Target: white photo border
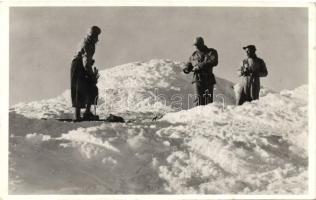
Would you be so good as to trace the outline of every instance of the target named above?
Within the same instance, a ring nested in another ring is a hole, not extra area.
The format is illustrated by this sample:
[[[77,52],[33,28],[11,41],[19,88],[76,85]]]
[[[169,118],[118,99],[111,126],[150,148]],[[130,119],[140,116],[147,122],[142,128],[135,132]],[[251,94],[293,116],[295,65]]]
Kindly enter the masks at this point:
[[[157,0],[153,1],[139,0],[124,0],[92,1],[24,1],[0,1],[0,23],[1,27],[0,36],[0,78],[1,82],[0,87],[0,110],[1,114],[0,121],[0,152],[1,156],[0,163],[1,170],[0,189],[0,199],[28,199],[32,200],[41,199],[50,199],[54,200],[59,199],[110,199],[149,199],[154,200],[169,199],[227,199],[316,199],[315,170],[315,159],[316,151],[315,144],[316,100],[315,96],[316,92],[315,84],[316,86],[315,39],[315,35],[316,15],[315,11],[316,3],[309,1],[284,1],[280,2],[270,1],[213,1],[199,0],[195,1],[191,0],[187,1],[173,0]],[[9,136],[8,129],[9,93],[9,11],[10,7],[47,7],[49,6],[72,7],[125,6],[184,6],[195,7],[199,6],[222,7],[303,7],[308,8],[308,35],[309,47],[308,51],[309,61],[308,82],[309,96],[308,100],[309,108],[308,112],[309,144],[309,148],[308,185],[309,187],[307,195],[8,195],[8,158],[9,154],[8,147]]]

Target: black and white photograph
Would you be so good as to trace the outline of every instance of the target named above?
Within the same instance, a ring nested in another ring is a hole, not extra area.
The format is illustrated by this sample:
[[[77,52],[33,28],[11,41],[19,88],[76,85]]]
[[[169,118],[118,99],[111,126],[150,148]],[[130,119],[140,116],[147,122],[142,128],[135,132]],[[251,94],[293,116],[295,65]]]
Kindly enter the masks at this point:
[[[315,46],[310,46],[315,23],[314,5],[310,3],[292,4],[256,4],[245,6],[212,3],[198,4],[124,5],[74,4],[60,5],[53,2],[47,5],[42,3],[8,5],[8,50],[8,74],[8,106],[3,114],[7,116],[7,153],[1,159],[7,160],[7,196],[24,195],[50,195],[147,195],[191,195],[208,195],[212,198],[217,195],[259,195],[281,196],[302,195],[312,199],[314,178],[310,176],[315,169],[311,156],[315,157],[314,125],[310,124],[313,115],[315,89],[311,89],[311,73],[315,72],[314,66]]]

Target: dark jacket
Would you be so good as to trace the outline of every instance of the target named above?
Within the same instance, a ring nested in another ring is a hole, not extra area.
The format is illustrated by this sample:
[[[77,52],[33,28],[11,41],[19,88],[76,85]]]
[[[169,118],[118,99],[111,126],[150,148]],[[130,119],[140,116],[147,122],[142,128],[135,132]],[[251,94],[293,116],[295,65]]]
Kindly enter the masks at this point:
[[[186,66],[184,70],[182,70],[186,73],[189,73],[193,71],[193,79],[192,83],[199,82],[204,83],[215,84],[216,82],[215,75],[214,77],[213,71],[213,67],[215,67],[218,63],[218,55],[216,50],[212,48],[209,48],[205,45],[201,51],[197,50],[190,56],[189,60],[186,64]]]

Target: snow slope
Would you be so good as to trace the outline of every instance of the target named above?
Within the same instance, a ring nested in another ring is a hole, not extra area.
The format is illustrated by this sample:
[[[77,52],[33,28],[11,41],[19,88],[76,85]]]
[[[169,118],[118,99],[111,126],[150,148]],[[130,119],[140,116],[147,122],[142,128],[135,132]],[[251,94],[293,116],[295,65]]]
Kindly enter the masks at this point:
[[[231,106],[222,111],[221,105],[214,105],[203,107],[198,107],[190,110],[167,114],[161,119],[173,123],[186,123],[182,135],[171,133],[177,137],[183,139],[187,152],[176,151],[167,158],[170,162],[170,166],[162,167],[164,177],[169,181],[170,190],[212,193],[253,193],[257,194],[276,193],[303,193],[307,187],[307,178],[306,169],[308,160],[307,155],[307,108],[306,95],[307,87],[304,86],[293,91],[284,91],[279,94],[268,94],[259,100],[239,107]],[[197,178],[198,188],[195,184],[191,186],[182,184],[193,178]]]
[[[68,104],[62,104],[61,96],[55,99],[16,105],[10,113],[10,150],[9,188],[11,194],[306,194],[308,189],[308,162],[307,143],[308,139],[307,122],[307,85],[291,90],[285,90],[279,93],[263,90],[260,100],[245,104],[241,106],[223,105],[220,101],[207,105],[179,111],[171,106],[159,105],[162,110],[154,110],[158,113],[166,113],[159,121],[152,121],[147,119],[123,123],[83,122],[77,123],[62,122],[50,119],[40,121],[39,117],[59,117],[64,115],[60,108]],[[138,88],[142,92],[152,90],[154,82],[167,95],[173,78],[177,73],[169,69],[176,63],[169,61],[151,61],[145,64],[130,64],[119,66],[110,73],[108,80],[101,80],[99,84],[103,83],[113,87],[107,94],[115,95],[114,88],[119,87],[123,92]],[[138,108],[130,107],[116,111],[129,117],[132,112],[138,117],[144,117],[143,113],[150,112],[154,104],[145,105]],[[226,88],[225,94],[233,95],[233,87],[223,80],[222,88]],[[139,68],[152,68],[148,72],[152,77],[141,74],[145,69],[132,71]],[[176,83],[183,83],[187,78],[177,77]],[[106,115],[108,107],[104,106],[104,110],[99,111]],[[46,102],[57,103],[55,107],[51,106]],[[128,72],[135,78],[128,79]],[[159,78],[160,74],[166,74]]]
[[[181,71],[184,67],[184,63],[167,60],[151,60],[147,62],[140,62],[130,63],[100,71],[100,78],[98,83],[99,91],[99,104],[97,110],[98,114],[102,117],[106,117],[109,113],[116,114],[124,113],[124,117],[134,116],[134,113],[140,114],[151,113],[155,115],[163,113],[191,108],[194,100],[194,90],[191,81],[191,75],[186,75]],[[74,111],[71,107],[70,95],[70,91],[68,90],[62,94],[55,98],[27,103],[20,103],[13,106],[10,110],[30,118],[45,118],[72,117]],[[234,96],[233,83],[217,77],[218,84],[215,87],[215,101],[222,101],[222,96],[224,96],[226,104],[235,104]]]

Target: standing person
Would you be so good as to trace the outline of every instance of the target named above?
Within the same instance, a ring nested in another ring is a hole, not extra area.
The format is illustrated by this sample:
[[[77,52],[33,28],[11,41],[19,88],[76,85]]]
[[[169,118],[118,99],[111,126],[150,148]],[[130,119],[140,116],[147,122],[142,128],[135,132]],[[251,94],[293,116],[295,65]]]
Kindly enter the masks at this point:
[[[95,52],[95,47],[98,40],[98,36],[101,32],[100,28],[96,26],[92,26],[89,30],[88,34],[83,41],[80,49],[75,57],[72,61],[71,68],[71,92],[72,106],[75,107],[75,116],[76,120],[91,120],[96,119],[99,117],[92,114],[90,109],[92,105],[96,104],[96,99],[98,96],[98,89],[96,85],[99,77],[98,71],[95,66],[93,69],[94,60],[93,56]],[[80,113],[81,107],[86,109],[83,115],[82,119]]]
[[[268,73],[265,63],[262,59],[257,57],[256,52],[256,47],[253,45],[249,45],[242,48],[246,51],[245,52],[247,57],[242,62],[241,66],[238,70],[238,74],[241,78],[241,88],[238,93],[236,97],[236,105],[241,105],[246,101],[250,101],[254,100],[259,99],[260,85],[260,77],[265,77],[269,74]]]
[[[197,106],[201,105],[205,105],[213,102],[213,94],[214,84],[216,84],[216,80],[213,73],[213,69],[218,63],[218,55],[216,50],[212,48],[208,48],[204,43],[204,39],[201,37],[197,37],[194,42],[194,46],[196,47],[196,51],[190,56],[189,60],[186,64],[186,66],[182,71],[187,74],[193,71],[193,79],[192,83],[195,83],[195,88],[196,96],[195,105]]]

